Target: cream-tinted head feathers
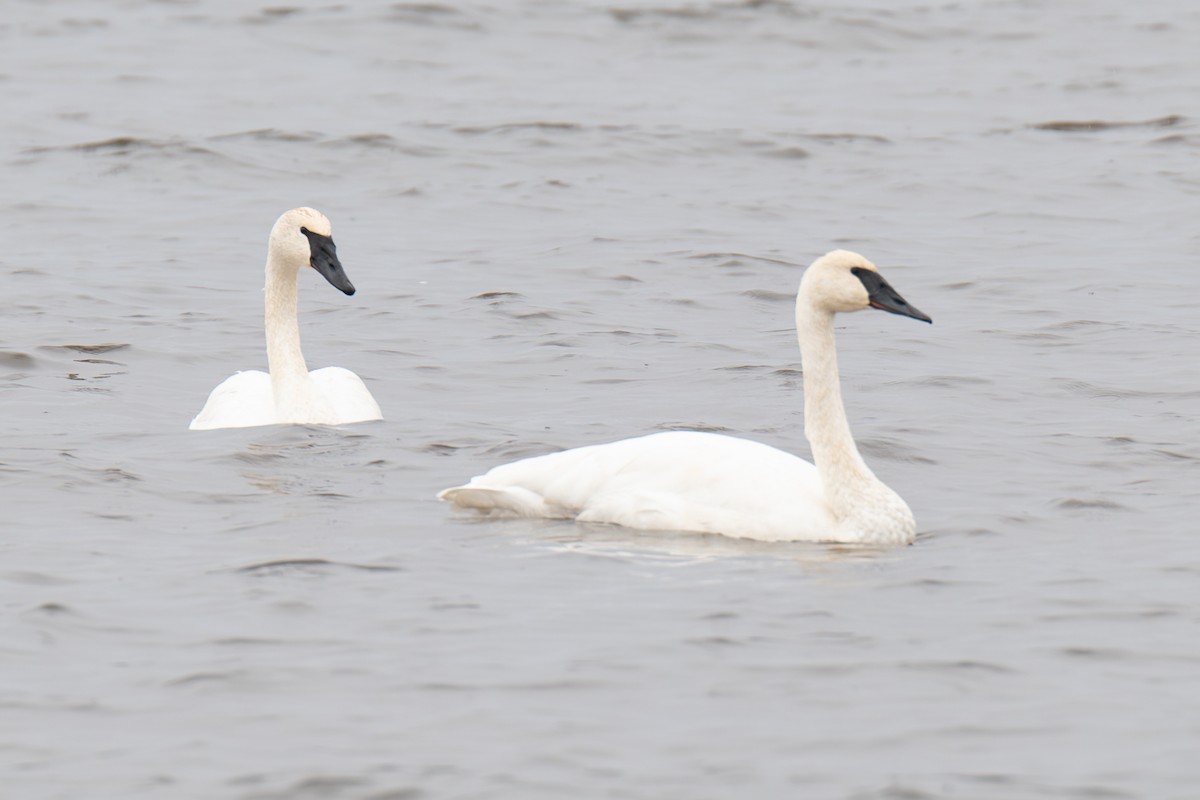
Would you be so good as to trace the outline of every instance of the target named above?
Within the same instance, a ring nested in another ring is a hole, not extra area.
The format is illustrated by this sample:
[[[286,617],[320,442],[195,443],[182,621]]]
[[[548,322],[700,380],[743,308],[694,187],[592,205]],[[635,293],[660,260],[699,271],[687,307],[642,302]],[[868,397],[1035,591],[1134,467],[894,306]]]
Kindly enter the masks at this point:
[[[871,307],[928,322],[930,318],[909,304],[883,277],[874,264],[859,254],[844,250],[834,250],[817,259],[806,271],[801,282],[798,301],[820,310],[835,313],[858,311]]]
[[[818,308],[832,312],[848,312],[861,310],[869,307],[869,294],[862,282],[852,271],[855,267],[877,272],[875,265],[859,254],[845,250],[834,250],[817,259],[805,272],[801,282],[800,293]]]
[[[877,272],[877,267],[870,261],[860,254],[842,249],[837,249],[829,252],[819,258],[814,262],[813,266],[822,265],[828,267],[835,267],[847,270],[857,267],[865,268]]]
[[[330,221],[320,212],[308,207],[300,207],[284,213],[276,222],[271,231],[267,267],[268,274],[289,275],[293,282],[298,271],[305,266],[310,266],[327,279],[331,285],[348,295],[354,295],[355,289],[345,274],[336,252],[336,247],[331,236],[332,230]]]
[[[297,229],[304,227],[314,233],[324,236],[332,236],[332,230],[331,223],[325,215],[311,207],[299,207],[286,212],[275,223],[276,229],[281,225],[288,225],[293,226]]]
[[[310,265],[311,253],[310,242],[301,229],[306,229],[312,233],[327,237],[331,236],[332,230],[330,221],[319,211],[306,207],[300,207],[288,211],[279,217],[272,228],[269,241],[272,254],[279,265],[298,270],[302,267]]]

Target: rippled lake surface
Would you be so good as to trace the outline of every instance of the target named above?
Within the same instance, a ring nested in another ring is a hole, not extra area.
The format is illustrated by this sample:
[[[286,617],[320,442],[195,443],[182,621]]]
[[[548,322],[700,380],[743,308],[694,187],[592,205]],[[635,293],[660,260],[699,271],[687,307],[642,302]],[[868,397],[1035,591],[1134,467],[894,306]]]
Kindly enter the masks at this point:
[[[291,800],[449,798],[1192,798],[1200,775],[1200,562],[1195,504],[1200,478],[1200,123],[1200,11],[1187,2],[1057,4],[630,1],[277,5],[63,0],[9,3],[0,24],[2,308],[0,319],[0,545],[0,764],[7,797]],[[806,454],[791,302],[804,265],[834,246],[863,251],[935,325],[872,313],[841,319],[839,341],[848,414],[867,460],[914,508],[921,535],[913,547],[886,550],[748,542],[537,521],[472,522],[434,501],[434,492],[509,459],[670,428],[712,428]],[[355,297],[302,275],[302,329],[309,366],[342,365],[364,376],[387,420],[344,428],[278,427],[197,433],[186,429],[212,387],[237,369],[264,368],[260,295],[267,230],[281,211],[306,203],[329,214]]]

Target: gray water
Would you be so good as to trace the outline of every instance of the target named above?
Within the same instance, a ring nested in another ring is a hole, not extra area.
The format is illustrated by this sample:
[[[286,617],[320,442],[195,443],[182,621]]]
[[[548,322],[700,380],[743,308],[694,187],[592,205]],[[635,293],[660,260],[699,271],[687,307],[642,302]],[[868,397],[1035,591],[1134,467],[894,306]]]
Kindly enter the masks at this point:
[[[0,24],[0,264],[5,284],[1,325],[0,775],[10,798],[365,798],[1193,798],[1200,775],[1200,553],[1195,540],[1200,418],[1200,171],[1200,11],[1187,2],[873,4],[673,1],[252,5],[230,1],[7,3]],[[432,500],[436,491],[512,458],[671,428],[712,428],[806,454],[791,301],[804,264],[834,246],[863,251],[935,325],[869,312],[842,319],[839,340],[847,410],[867,460],[914,508],[921,534],[913,547],[885,550],[752,542],[534,521],[471,522]],[[280,427],[195,433],[186,428],[212,387],[237,369],[262,368],[261,275],[267,231],[280,212],[305,203],[327,212],[356,296],[342,297],[314,274],[301,276],[302,331],[310,368],[338,364],[364,376],[387,420],[342,428]]]

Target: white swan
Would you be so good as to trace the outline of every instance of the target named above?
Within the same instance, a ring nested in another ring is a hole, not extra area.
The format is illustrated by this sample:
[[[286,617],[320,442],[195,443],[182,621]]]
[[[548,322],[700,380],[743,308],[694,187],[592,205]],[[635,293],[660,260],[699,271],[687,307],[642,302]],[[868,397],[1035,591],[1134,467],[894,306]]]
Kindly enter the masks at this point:
[[[343,424],[383,418],[379,407],[359,376],[339,366],[308,371],[301,349],[297,313],[297,277],[302,266],[312,266],[335,287],[349,296],[356,292],[337,257],[329,220],[317,210],[302,207],[285,212],[275,223],[270,234],[266,267],[265,324],[269,374],[259,371],[240,371],[217,386],[189,427],[196,430],[281,424]]]
[[[749,440],[704,432],[674,431],[568,450],[499,466],[461,486],[443,490],[438,498],[479,512],[609,523],[640,529],[697,531],[765,541],[815,541],[886,544],[910,543],[916,534],[913,514],[902,499],[874,476],[859,454],[848,425],[841,396],[833,329],[834,314],[872,307],[930,322],[930,318],[907,303],[881,276],[874,265],[858,254],[838,249],[816,260],[803,275],[796,303],[796,322],[803,366],[806,435],[812,447],[815,465],[772,447]]]

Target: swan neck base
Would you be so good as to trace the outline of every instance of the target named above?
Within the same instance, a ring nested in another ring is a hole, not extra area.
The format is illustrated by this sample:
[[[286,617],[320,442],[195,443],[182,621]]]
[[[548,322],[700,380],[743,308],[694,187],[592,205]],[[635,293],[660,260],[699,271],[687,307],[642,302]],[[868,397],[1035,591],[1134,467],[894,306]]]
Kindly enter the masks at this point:
[[[264,320],[269,370],[276,397],[288,396],[285,387],[308,379],[308,369],[301,349],[298,322],[297,276],[294,271],[275,269],[269,260],[267,271],[267,280],[264,295]]]

